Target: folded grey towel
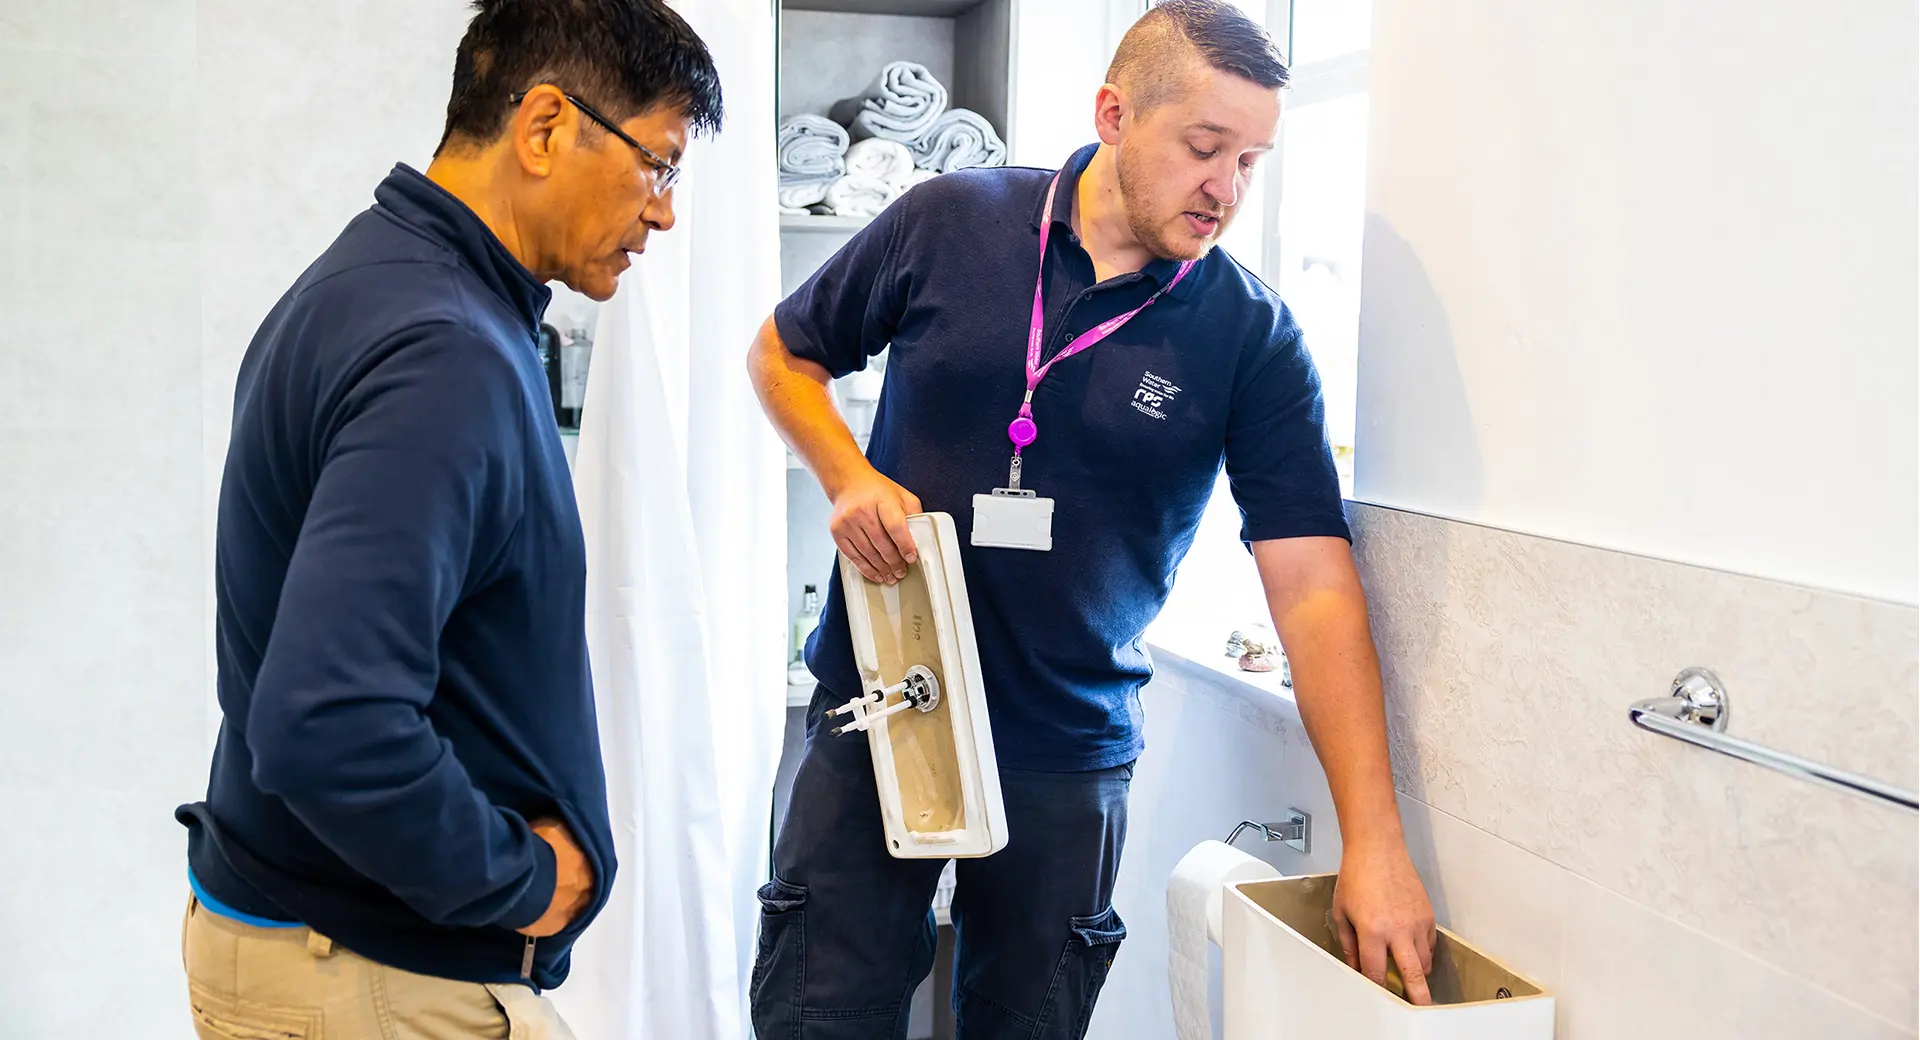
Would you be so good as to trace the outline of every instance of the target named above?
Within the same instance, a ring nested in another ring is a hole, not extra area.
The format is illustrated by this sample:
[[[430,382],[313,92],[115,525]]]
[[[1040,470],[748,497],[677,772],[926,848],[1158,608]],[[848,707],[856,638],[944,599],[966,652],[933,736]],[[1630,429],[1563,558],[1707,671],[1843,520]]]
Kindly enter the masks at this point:
[[[923,66],[913,62],[897,61],[885,66],[870,85],[859,95],[837,102],[829,112],[834,120],[847,126],[853,140],[881,137],[907,143],[920,137],[947,108],[948,90]]]
[[[822,116],[802,113],[781,123],[778,132],[778,155],[779,169],[783,183],[805,180],[823,180],[829,183],[846,173],[845,155],[851,142],[844,127]]]
[[[1007,148],[985,116],[967,109],[955,109],[938,117],[921,137],[909,144],[917,167],[942,173],[969,168],[1004,166],[1007,160]]]

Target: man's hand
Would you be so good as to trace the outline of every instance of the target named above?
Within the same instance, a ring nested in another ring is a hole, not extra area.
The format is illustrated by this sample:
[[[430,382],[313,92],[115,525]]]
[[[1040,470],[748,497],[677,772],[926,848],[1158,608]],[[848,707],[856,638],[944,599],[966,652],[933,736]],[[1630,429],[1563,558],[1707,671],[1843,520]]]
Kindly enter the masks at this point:
[[[1406,998],[1418,1006],[1432,1003],[1426,980],[1431,971],[1433,946],[1436,938],[1434,914],[1426,892],[1402,845],[1373,851],[1348,848],[1342,859],[1332,910],[1334,924],[1348,964],[1384,988],[1387,983],[1389,955],[1404,985]]]
[[[906,516],[922,512],[918,498],[868,465],[830,493],[833,509],[829,528],[837,545],[868,580],[891,585],[906,577],[907,567],[917,560],[917,550],[906,523]]]
[[[538,938],[554,936],[585,910],[592,894],[594,880],[591,868],[585,856],[562,822],[554,819],[540,819],[531,822],[532,831],[552,847],[556,860],[556,884],[552,900],[547,911],[532,924],[518,930],[522,934]]]

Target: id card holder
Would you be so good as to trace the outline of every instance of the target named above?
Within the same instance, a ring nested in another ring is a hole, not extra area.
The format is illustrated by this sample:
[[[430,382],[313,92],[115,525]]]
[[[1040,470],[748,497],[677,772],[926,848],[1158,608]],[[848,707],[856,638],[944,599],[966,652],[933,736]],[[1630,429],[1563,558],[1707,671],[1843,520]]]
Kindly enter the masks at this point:
[[[1050,551],[1052,547],[1051,529],[1055,503],[1053,499],[1039,497],[1032,491],[1000,488],[989,494],[975,495],[971,542],[973,546],[1039,551]]]

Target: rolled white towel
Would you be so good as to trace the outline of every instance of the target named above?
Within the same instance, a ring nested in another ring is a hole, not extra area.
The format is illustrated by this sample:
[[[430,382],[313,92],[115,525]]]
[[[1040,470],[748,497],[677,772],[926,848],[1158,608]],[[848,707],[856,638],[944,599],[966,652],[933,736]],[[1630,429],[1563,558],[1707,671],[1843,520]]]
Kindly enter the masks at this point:
[[[902,191],[906,190],[939,176],[938,171],[914,168],[902,181]]]
[[[897,61],[885,66],[870,85],[861,94],[837,102],[829,112],[834,120],[848,127],[852,139],[856,141],[870,137],[882,137],[906,143],[919,138],[947,108],[948,91],[924,66],[913,62]]]
[[[967,168],[1004,166],[1007,158],[1007,149],[989,121],[978,113],[964,109],[955,109],[938,117],[923,135],[910,144],[916,166],[943,173]]]
[[[778,132],[778,163],[783,179],[833,179],[846,173],[845,155],[851,142],[846,129],[839,124],[822,116],[802,113],[781,123]]]
[[[810,206],[823,202],[830,187],[838,178],[832,179],[808,179],[790,183],[783,181],[778,188],[778,201],[782,208],[792,210],[803,210]]]
[[[882,180],[903,190],[910,185],[909,178],[916,170],[913,156],[905,144],[881,138],[869,138],[853,144],[845,155],[848,174],[860,174]]]
[[[825,203],[835,215],[853,217],[875,217],[899,196],[901,189],[883,180],[861,174],[851,173],[834,182],[826,191]]]

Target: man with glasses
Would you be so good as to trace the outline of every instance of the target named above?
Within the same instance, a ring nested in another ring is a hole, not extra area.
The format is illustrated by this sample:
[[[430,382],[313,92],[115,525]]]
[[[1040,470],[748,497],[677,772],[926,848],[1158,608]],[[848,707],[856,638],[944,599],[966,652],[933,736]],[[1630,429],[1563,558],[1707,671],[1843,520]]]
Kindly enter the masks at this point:
[[[374,201],[291,287],[260,326],[241,367],[218,515],[217,645],[222,723],[205,801],[183,806],[191,889],[183,948],[195,1024],[202,1037],[315,1035],[413,1038],[569,1035],[540,992],[566,979],[571,945],[606,902],[616,870],[584,633],[584,546],[571,483],[535,344],[552,279],[604,301],[651,233],[671,229],[678,159],[691,135],[718,130],[723,109],[717,74],[705,44],[660,0],[481,0],[457,52],[444,138],[424,174],[401,164],[374,190]]]

